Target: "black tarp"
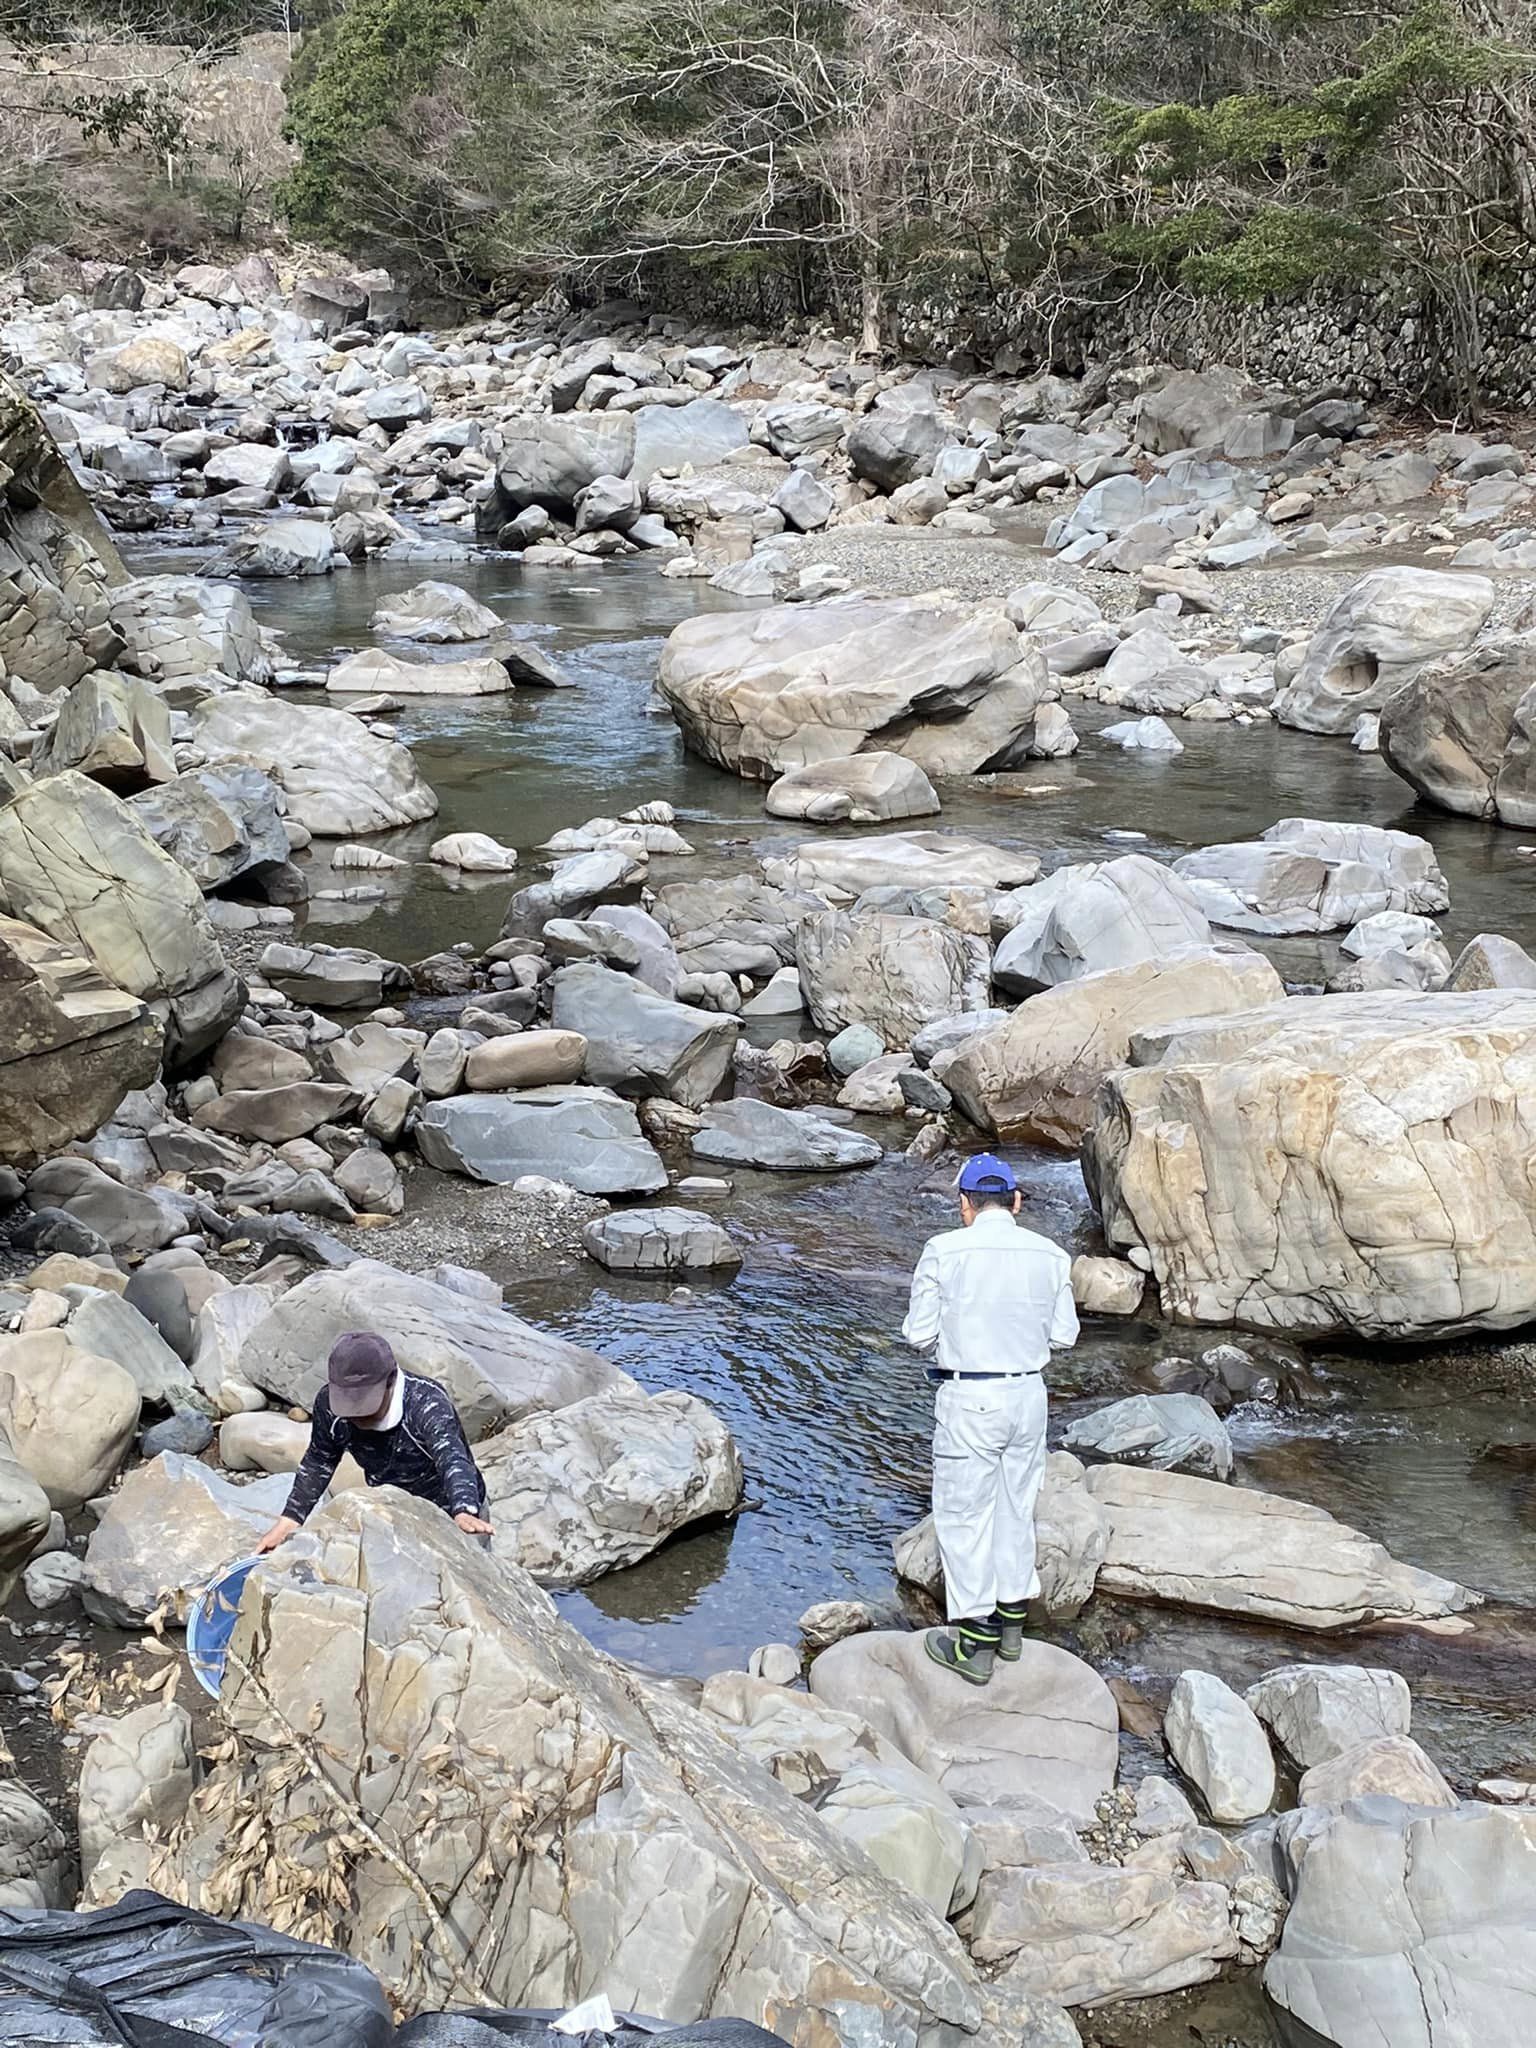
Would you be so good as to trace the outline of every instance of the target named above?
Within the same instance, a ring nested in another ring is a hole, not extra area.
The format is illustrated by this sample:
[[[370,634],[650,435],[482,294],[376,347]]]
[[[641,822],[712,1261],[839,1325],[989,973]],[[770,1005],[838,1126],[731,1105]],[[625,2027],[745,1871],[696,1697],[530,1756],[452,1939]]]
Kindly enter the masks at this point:
[[[222,1920],[175,1904],[150,1891],[134,1891],[117,1905],[84,1913],[0,1909],[0,2044],[10,2048],[273,2048],[535,2048],[750,2048],[783,2048],[777,2037],[744,2020],[722,2019],[675,2025],[645,2017],[619,2014],[618,2032],[570,2036],[549,2034],[554,2012],[477,2010],[420,2015],[395,2028],[381,1984],[363,1964],[249,1922]]]
[[[0,2043],[124,2044],[124,2048],[200,2048],[211,2041],[229,2048],[392,2048],[395,2036],[387,2000],[372,1972],[344,1957],[251,1923],[223,1920],[189,1910],[148,1891],[134,1891],[118,1904],[90,1912],[0,1911]]]

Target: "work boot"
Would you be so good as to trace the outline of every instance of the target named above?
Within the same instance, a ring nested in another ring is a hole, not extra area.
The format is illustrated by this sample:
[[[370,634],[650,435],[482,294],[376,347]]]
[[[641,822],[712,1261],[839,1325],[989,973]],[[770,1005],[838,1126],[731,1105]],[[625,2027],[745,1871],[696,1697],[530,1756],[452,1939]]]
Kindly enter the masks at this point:
[[[992,1616],[990,1624],[999,1636],[997,1655],[1002,1661],[1013,1663],[1021,1660],[1027,1611],[1027,1603],[999,1603]]]
[[[925,1635],[925,1647],[928,1657],[974,1686],[984,1686],[991,1680],[999,1638],[987,1625],[962,1622],[954,1630],[932,1629]]]

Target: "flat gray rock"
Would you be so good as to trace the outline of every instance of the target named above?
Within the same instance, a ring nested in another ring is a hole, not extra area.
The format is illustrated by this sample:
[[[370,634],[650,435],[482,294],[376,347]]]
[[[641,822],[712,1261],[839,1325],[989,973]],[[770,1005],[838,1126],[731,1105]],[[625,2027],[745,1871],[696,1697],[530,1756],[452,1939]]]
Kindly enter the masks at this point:
[[[590,1256],[608,1270],[665,1274],[697,1270],[740,1267],[742,1255],[726,1231],[715,1220],[702,1212],[679,1207],[622,1210],[594,1219],[583,1230],[583,1243]]]
[[[1108,1688],[1087,1663],[1052,1645],[1027,1639],[1020,1663],[999,1666],[985,1690],[964,1687],[927,1657],[922,1633],[872,1632],[842,1640],[816,1658],[810,1673],[810,1691],[833,1707],[859,1715],[964,1805],[1006,1806],[1043,1799],[1081,1825],[1091,1824],[1096,1800],[1113,1785],[1118,1745],[1119,1714]]]
[[[535,1327],[500,1307],[373,1260],[359,1260],[347,1268],[315,1274],[283,1293],[241,1341],[237,1362],[240,1375],[282,1403],[310,1407],[324,1379],[325,1361],[334,1342],[346,1331],[365,1329],[385,1337],[403,1368],[440,1382],[450,1394],[471,1440],[535,1412],[559,1408],[633,1381],[600,1355]]]
[[[512,1095],[478,1094],[452,1096],[425,1105],[414,1127],[417,1147],[430,1165],[496,1184],[507,1184],[526,1174],[541,1174],[593,1195],[654,1194],[667,1186],[667,1171],[642,1132],[634,1109],[603,1090],[575,1088],[540,1088]]]
[[[221,1567],[252,1552],[255,1543],[281,1511],[292,1483],[285,1474],[240,1484],[196,1460],[173,1452],[157,1457],[128,1474],[111,1498],[87,1545],[81,1591],[86,1610],[96,1620],[118,1628],[137,1628],[161,1606],[171,1626],[183,1625],[192,1599]]]
[[[806,1111],[784,1109],[747,1097],[710,1106],[703,1126],[691,1139],[693,1153],[698,1158],[774,1171],[808,1172],[841,1170],[872,1165],[883,1156],[879,1144]]]

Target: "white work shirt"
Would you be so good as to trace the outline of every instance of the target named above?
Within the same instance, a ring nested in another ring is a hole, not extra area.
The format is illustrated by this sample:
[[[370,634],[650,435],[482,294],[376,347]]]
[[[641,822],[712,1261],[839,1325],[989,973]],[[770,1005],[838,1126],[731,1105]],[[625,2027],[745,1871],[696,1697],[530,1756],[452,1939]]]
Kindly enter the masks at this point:
[[[919,1350],[935,1349],[934,1364],[946,1371],[984,1373],[1039,1372],[1046,1366],[1052,1349],[1072,1346],[1079,1333],[1068,1255],[1054,1242],[1018,1225],[1010,1212],[996,1208],[982,1210],[972,1225],[940,1234],[928,1240],[912,1278],[909,1311],[902,1327],[905,1340]]]

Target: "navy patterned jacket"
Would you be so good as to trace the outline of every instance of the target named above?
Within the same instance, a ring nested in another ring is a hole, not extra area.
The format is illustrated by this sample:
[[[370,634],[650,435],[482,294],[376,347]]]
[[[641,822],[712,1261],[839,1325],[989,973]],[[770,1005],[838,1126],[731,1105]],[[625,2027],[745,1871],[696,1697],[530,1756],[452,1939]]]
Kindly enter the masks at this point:
[[[403,1410],[400,1424],[391,1430],[368,1430],[333,1415],[327,1390],[322,1387],[313,1404],[310,1446],[299,1467],[283,1514],[296,1521],[304,1522],[320,1500],[344,1454],[352,1454],[370,1486],[392,1485],[432,1502],[449,1514],[482,1514],[487,1491],[451,1399],[437,1382],[403,1372]]]

